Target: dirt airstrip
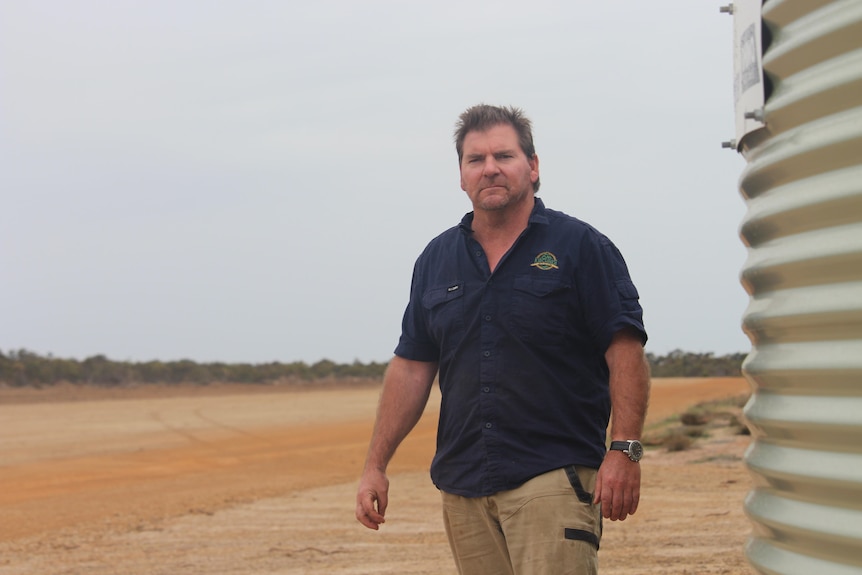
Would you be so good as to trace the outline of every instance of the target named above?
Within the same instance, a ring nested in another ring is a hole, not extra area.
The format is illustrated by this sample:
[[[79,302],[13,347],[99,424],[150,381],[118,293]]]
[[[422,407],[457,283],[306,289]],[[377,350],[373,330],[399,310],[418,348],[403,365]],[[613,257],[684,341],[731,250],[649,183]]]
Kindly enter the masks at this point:
[[[439,514],[439,496],[426,473],[433,453],[439,396],[433,393],[424,417],[400,449],[390,468],[391,494],[386,526],[378,533],[364,529],[353,517],[355,490],[374,416],[378,387],[364,386],[311,390],[280,386],[143,387],[109,390],[63,386],[40,390],[0,389],[0,575],[317,574],[454,574]],[[717,430],[686,451],[672,452],[650,447],[643,461],[643,491],[639,513],[623,522],[606,522],[600,557],[602,574],[751,574],[742,552],[750,527],[741,507],[751,483],[741,459],[750,438]],[[750,389],[742,378],[654,379],[648,428],[700,401],[746,394]]]

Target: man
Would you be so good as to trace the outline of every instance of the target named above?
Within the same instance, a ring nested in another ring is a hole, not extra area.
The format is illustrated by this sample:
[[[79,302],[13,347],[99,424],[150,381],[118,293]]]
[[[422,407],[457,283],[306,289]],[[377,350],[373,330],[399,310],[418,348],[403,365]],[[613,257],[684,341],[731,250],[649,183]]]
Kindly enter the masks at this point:
[[[640,439],[649,392],[649,374],[643,351],[646,338],[638,296],[621,255],[607,238],[580,220],[546,208],[535,195],[539,187],[539,161],[533,145],[530,122],[519,109],[478,105],[462,113],[455,134],[462,186],[474,208],[459,224],[431,241],[416,263],[400,340],[384,378],[375,426],[357,496],[356,516],[364,526],[378,530],[388,506],[387,466],[396,449],[421,416],[437,373],[442,396],[436,453],[430,475],[442,494],[444,522],[459,574],[468,575],[596,574],[602,517],[621,521],[637,510],[640,490]],[[606,451],[606,432],[612,407],[611,449]]]

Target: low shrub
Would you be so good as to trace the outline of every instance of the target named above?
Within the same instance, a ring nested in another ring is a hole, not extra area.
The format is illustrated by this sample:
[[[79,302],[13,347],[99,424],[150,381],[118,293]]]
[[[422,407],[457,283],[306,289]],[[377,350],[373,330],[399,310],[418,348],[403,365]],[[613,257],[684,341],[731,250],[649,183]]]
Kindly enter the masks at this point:
[[[667,435],[662,445],[670,452],[675,452],[687,450],[692,446],[693,441],[691,437],[677,430],[675,430]]]

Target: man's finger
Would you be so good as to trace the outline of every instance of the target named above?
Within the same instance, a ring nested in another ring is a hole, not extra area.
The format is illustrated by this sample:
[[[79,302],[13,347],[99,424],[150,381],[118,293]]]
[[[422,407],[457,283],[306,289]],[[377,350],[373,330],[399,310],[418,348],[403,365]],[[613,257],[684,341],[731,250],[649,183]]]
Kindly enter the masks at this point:
[[[385,522],[385,518],[373,509],[369,510],[362,506],[357,506],[356,516],[358,521],[368,528],[376,530],[379,529],[379,525]]]
[[[358,521],[368,528],[376,530],[379,529],[379,525],[385,522],[384,514],[375,507],[375,503],[376,497],[372,494],[368,493],[358,498],[356,510],[356,517]],[[378,501],[378,507],[384,507]]]

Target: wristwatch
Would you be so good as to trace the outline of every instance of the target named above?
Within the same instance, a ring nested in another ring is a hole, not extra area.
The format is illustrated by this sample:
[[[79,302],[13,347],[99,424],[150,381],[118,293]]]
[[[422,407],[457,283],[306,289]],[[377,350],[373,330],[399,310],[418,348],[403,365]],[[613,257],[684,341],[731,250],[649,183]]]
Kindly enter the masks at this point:
[[[610,446],[610,450],[617,450],[621,451],[627,455],[632,462],[639,462],[643,455],[643,447],[640,441],[636,440],[627,440],[625,441],[613,441]]]

